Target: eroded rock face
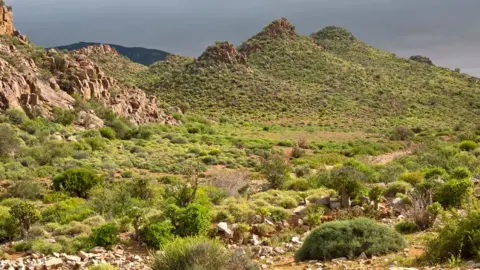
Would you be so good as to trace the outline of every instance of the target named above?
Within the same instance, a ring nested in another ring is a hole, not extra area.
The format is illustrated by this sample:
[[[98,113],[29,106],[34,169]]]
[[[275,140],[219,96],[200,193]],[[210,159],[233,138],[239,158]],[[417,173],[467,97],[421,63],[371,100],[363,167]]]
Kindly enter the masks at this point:
[[[80,54],[87,55],[87,56],[103,54],[108,55],[119,55],[118,51],[110,46],[108,45],[102,44],[100,45],[84,47],[76,51]]]
[[[6,5],[0,2],[0,35],[7,35],[11,36],[14,34],[13,15],[11,11]]]

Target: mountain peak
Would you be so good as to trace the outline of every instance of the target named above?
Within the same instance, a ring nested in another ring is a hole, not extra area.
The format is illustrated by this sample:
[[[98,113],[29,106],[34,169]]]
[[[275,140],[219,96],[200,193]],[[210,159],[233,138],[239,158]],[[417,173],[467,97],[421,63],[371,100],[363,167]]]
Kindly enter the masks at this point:
[[[354,41],[358,40],[356,38],[351,32],[344,28],[336,26],[328,26],[311,35],[318,40],[328,40],[343,41],[345,42],[350,41]]]
[[[237,51],[235,47],[232,43],[224,41],[226,42],[217,42],[213,45],[209,46],[203,54],[198,58],[197,63],[202,64],[208,65],[217,63],[230,64],[246,64],[246,59],[245,55]]]
[[[261,32],[256,36],[271,37],[275,38],[278,37],[287,37],[296,36],[296,30],[294,25],[286,18],[280,18],[272,22],[264,28],[262,32]]]

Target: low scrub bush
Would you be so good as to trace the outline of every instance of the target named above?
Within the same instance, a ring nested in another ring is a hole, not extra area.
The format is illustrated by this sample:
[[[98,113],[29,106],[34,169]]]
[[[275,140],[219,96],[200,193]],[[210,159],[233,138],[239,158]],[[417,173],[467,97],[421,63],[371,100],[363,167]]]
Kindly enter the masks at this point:
[[[402,181],[396,181],[391,183],[390,183],[387,185],[387,189],[385,190],[384,195],[387,197],[394,197],[398,194],[405,194],[409,192],[413,189],[412,185],[406,182]]]
[[[340,257],[356,258],[363,252],[368,256],[385,254],[397,251],[405,247],[406,243],[402,236],[397,232],[386,226],[365,218],[358,218],[358,219],[342,221],[336,221],[325,223],[310,233],[299,250],[295,254],[295,261],[318,260],[328,260]]]
[[[477,143],[473,141],[468,140],[466,141],[462,141],[459,145],[458,147],[462,150],[465,151],[472,151],[476,149],[477,147]]]
[[[233,253],[225,249],[222,244],[216,241],[203,238],[192,238],[178,238],[162,247],[161,252],[156,255],[153,261],[152,270],[207,270],[211,269],[220,270],[250,270],[259,269],[257,265],[251,262],[245,257],[235,252]]]

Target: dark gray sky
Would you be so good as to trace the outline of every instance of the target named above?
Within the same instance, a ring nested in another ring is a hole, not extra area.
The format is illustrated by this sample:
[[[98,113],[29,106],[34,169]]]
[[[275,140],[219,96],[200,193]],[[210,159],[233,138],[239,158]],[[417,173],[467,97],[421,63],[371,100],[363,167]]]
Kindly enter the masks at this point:
[[[161,49],[169,52],[193,56],[198,56],[209,45],[218,40],[226,40],[239,44],[261,30],[268,23],[279,17],[286,17],[296,26],[299,33],[308,34],[328,25],[336,25],[345,27],[351,31],[359,38],[379,48],[391,51],[403,56],[419,54],[431,57],[436,64],[453,68],[459,67],[465,72],[480,76],[480,54],[478,50],[480,42],[480,0],[244,0],[238,1],[226,0],[30,0],[5,0],[8,4],[13,5],[16,27],[29,36],[33,42],[45,46],[64,45],[80,41],[112,43],[127,46],[137,46]]]

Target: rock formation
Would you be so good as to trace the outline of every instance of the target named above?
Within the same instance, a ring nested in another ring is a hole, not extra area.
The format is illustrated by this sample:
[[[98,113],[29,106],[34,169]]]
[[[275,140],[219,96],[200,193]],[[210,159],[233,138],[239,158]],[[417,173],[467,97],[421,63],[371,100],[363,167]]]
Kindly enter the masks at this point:
[[[27,41],[25,37],[15,30],[12,23],[12,14],[6,6],[0,2],[0,34],[12,36],[20,41],[23,50],[16,49],[14,43],[4,44],[0,43],[0,109],[18,108],[24,110],[29,116],[40,116],[50,118],[53,107],[57,107],[67,110],[73,110],[76,103],[75,98],[71,95],[75,94],[87,101],[93,100],[107,108],[111,109],[116,113],[127,118],[135,124],[156,123],[178,124],[178,122],[157,107],[155,96],[147,96],[142,89],[131,89],[123,85],[113,78],[106,76],[99,66],[88,57],[93,54],[104,54],[119,55],[116,50],[107,45],[103,45],[87,47],[70,54],[61,53],[51,50],[47,53],[42,52],[41,56],[32,57],[34,49]]]
[[[0,1],[0,35],[13,35],[14,33],[13,16],[10,8],[3,3],[3,1]]]
[[[234,46],[234,45],[229,42],[218,42],[213,45],[208,47],[204,53],[198,58],[198,62],[204,64],[209,65],[217,63],[232,64],[247,64],[246,56],[243,54],[238,52]]]

